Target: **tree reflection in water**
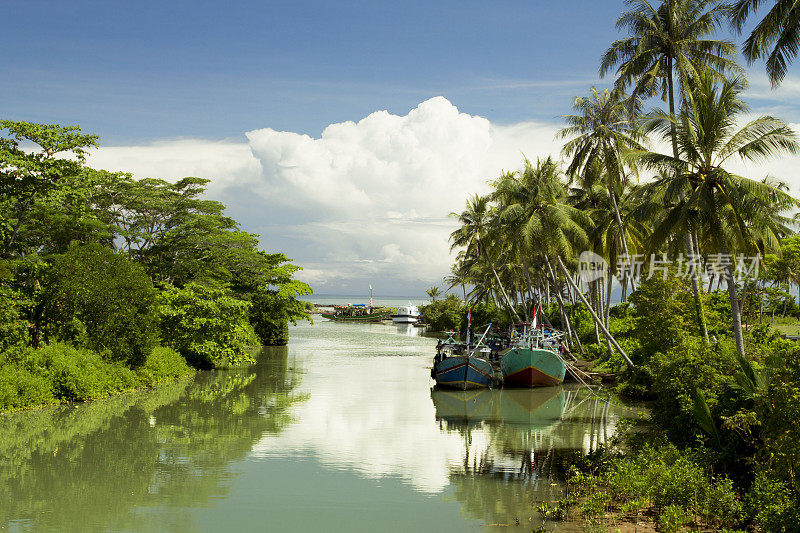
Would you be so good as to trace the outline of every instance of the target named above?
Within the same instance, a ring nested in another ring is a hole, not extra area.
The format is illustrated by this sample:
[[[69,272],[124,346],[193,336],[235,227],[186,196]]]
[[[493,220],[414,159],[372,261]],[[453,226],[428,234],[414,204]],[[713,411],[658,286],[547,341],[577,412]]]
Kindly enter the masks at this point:
[[[142,393],[134,393],[76,406],[52,408],[0,417],[0,529],[77,531],[119,529],[146,529],[154,523],[162,530],[190,531],[192,522],[174,508],[193,508],[211,505],[214,499],[227,493],[233,475],[229,463],[243,458],[264,434],[278,433],[291,421],[290,406],[304,398],[294,392],[302,373],[289,364],[287,348],[263,348],[256,365],[245,369],[199,373],[195,377]],[[159,512],[166,508],[174,512]]]
[[[450,479],[465,514],[504,531],[517,526],[527,531],[541,522],[535,510],[539,502],[558,500],[562,495],[562,484],[568,466],[580,456],[598,447],[612,435],[620,416],[635,416],[633,409],[610,403],[585,390],[558,387],[554,388],[486,390],[464,392],[433,390],[431,394],[441,430],[460,433],[465,440],[464,463],[451,469]]]

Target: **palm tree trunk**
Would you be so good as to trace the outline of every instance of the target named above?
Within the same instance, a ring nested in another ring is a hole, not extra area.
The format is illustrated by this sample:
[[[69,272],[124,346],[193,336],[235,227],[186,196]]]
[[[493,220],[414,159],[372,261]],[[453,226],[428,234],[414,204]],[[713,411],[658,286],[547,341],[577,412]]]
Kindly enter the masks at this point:
[[[545,258],[545,263],[556,290],[554,291],[558,302],[563,323],[568,337],[573,338],[573,331],[569,317],[567,312],[566,312],[562,294],[559,286],[558,285],[558,280],[550,264],[549,259]],[[576,333],[574,337],[581,353],[585,353],[581,342]],[[571,277],[568,282],[572,282]]]
[[[740,356],[744,357],[745,353],[741,319],[741,313],[736,288],[734,280],[732,267],[729,263],[726,267],[728,280],[727,281],[729,297],[731,308],[733,327],[733,332],[737,350]],[[723,249],[723,253],[727,253],[727,250]]]
[[[691,275],[691,283],[698,323],[705,343],[709,344],[709,339],[702,300],[701,291],[696,270],[693,267]],[[694,249],[691,233],[687,233],[685,236],[685,245],[690,258],[697,255]]]
[[[610,318],[611,296],[613,284],[613,277],[610,270],[605,273],[608,277],[607,281],[606,294],[606,303],[604,313],[604,319],[606,327],[610,329]],[[606,344],[609,354],[611,354],[613,350],[610,342],[606,337]]]
[[[598,290],[598,280],[592,282],[590,286],[592,288],[590,292],[592,304],[594,305],[596,310],[600,307],[601,303],[601,296]],[[597,325],[595,322],[594,328],[596,343],[599,345],[601,342],[599,330]],[[598,314],[602,315],[602,311]]]
[[[679,156],[677,140],[677,134],[674,121],[676,116],[675,113],[674,88],[673,71],[673,59],[671,56],[667,58],[668,64],[668,88],[669,110],[672,121],[670,128],[670,134],[674,158],[678,160]],[[691,278],[691,283],[698,323],[703,337],[706,344],[708,344],[709,340],[698,280],[695,272],[693,270]],[[685,237],[687,253],[691,257],[695,255],[693,238],[690,231]]]
[[[635,366],[624,351],[613,337],[606,326],[605,326],[586,300],[583,294],[579,292],[578,295],[583,302],[589,309],[596,323],[601,329],[606,337],[613,345],[623,358],[630,370],[636,370]],[[558,260],[558,264],[563,272],[567,277],[569,282],[572,283],[571,277],[569,278],[568,272],[559,256]]]
[[[484,257],[488,265],[489,265],[504,299],[510,310],[517,321],[520,321],[519,315],[517,313],[509,298],[497,273],[492,262],[489,257],[487,252],[485,248],[481,242],[481,248],[483,252]]]
[[[609,195],[611,199],[616,221],[620,234],[620,241],[625,255],[630,261],[630,256],[627,241],[618,206],[616,195],[611,183],[608,183],[608,189]],[[633,279],[631,279],[631,291],[635,290],[635,284]]]

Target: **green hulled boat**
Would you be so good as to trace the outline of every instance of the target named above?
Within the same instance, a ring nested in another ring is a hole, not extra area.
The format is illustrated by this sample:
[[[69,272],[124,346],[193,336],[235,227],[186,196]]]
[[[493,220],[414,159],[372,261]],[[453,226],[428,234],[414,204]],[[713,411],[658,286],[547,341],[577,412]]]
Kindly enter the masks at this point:
[[[334,313],[321,313],[322,317],[330,320],[339,321],[372,322],[377,322],[386,319],[390,319],[392,311],[387,309],[366,307],[362,305],[353,305],[351,306],[334,306]]]

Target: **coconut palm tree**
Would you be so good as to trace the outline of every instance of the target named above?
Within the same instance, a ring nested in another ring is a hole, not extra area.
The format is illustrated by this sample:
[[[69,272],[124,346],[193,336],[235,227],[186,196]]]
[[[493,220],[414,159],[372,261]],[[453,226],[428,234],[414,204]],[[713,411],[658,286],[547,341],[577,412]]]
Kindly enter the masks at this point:
[[[450,234],[451,250],[458,248],[466,248],[468,254],[482,257],[490,268],[505,302],[516,319],[520,319],[502,283],[492,260],[489,255],[488,250],[489,240],[493,237],[490,233],[490,214],[491,208],[489,196],[481,196],[476,194],[467,200],[466,209],[460,213],[451,213],[450,216],[457,217],[460,227]]]
[[[753,30],[743,45],[743,54],[750,64],[759,58],[767,56],[766,67],[767,74],[774,88],[785,78],[789,62],[797,55],[800,45],[800,3],[795,0],[773,0],[773,5],[769,11]],[[763,0],[738,0],[732,4],[730,13],[732,25],[740,32],[749,17],[761,6],[768,3]]]
[[[438,286],[433,286],[431,287],[425,291],[428,296],[430,297],[432,302],[435,302],[437,297],[440,296],[441,292]]]
[[[675,77],[682,95],[687,81],[701,71],[709,70],[721,80],[727,72],[742,72],[741,68],[732,59],[736,53],[735,45],[730,41],[711,38],[728,14],[727,6],[713,0],[666,0],[658,4],[652,4],[646,0],[625,0],[632,9],[622,14],[616,24],[617,29],[629,31],[628,37],[615,41],[602,57],[600,71],[602,77],[616,67],[617,87],[626,88],[633,85],[632,95],[643,98],[658,95],[668,103],[669,115],[675,118]],[[696,276],[691,275],[691,284],[697,310],[698,321],[704,337],[708,339],[699,283]],[[684,244],[690,256],[700,254],[692,235],[688,234],[684,236]],[[679,157],[676,132],[672,130],[670,138],[674,159]]]
[[[564,116],[568,126],[559,131],[557,136],[563,138],[575,136],[564,145],[561,154],[572,158],[566,172],[572,176],[580,176],[584,180],[599,178],[607,189],[613,215],[619,230],[617,234],[621,240],[620,244],[625,256],[630,255],[618,203],[618,197],[628,184],[628,174],[624,167],[624,154],[633,150],[643,150],[642,143],[643,139],[631,119],[632,113],[638,114],[640,107],[638,99],[626,96],[619,88],[600,92],[592,86],[590,98],[575,97],[573,107],[578,113]]]
[[[709,69],[721,80],[727,72],[741,72],[741,68],[735,63],[736,47],[731,41],[710,38],[727,16],[727,7],[714,0],[666,0],[658,4],[652,4],[647,0],[625,0],[631,8],[620,16],[616,24],[617,30],[628,30],[629,36],[614,42],[601,58],[600,75],[604,76],[615,68],[617,76],[616,86],[623,89],[633,86],[632,96],[643,98],[658,95],[668,103],[670,115],[675,115],[675,91],[674,82],[677,76],[681,92],[687,80],[703,70]],[[676,149],[676,142],[673,137],[673,153]]]
[[[455,263],[451,267],[451,273],[444,277],[444,281],[447,285],[448,290],[452,289],[458,285],[460,285],[462,289],[464,301],[467,301],[466,285],[471,282],[470,278],[469,265],[463,258],[458,257]]]
[[[526,158],[521,172],[507,172],[494,182],[492,198],[498,202],[499,219],[506,225],[508,233],[523,237],[517,242],[522,259],[537,255],[543,258],[552,282],[556,287],[555,293],[566,322],[566,315],[563,310],[564,303],[558,285],[558,281],[550,262],[559,255],[570,259],[587,248],[589,241],[587,232],[592,228],[592,221],[588,214],[568,204],[566,187],[558,163],[549,158],[537,160],[535,166]],[[523,272],[528,272],[530,264],[527,260],[523,266]]]
[[[646,131],[659,133],[665,141],[676,133],[679,157],[652,152],[639,154],[642,164],[662,171],[661,177],[647,187],[651,202],[666,207],[664,214],[656,223],[650,239],[650,247],[655,250],[672,237],[689,234],[698,235],[706,251],[728,255],[761,252],[779,248],[779,239],[786,230],[786,220],[779,213],[800,204],[779,187],[767,181],[752,180],[735,174],[726,169],[733,159],[757,161],[776,154],[800,152],[794,132],[782,120],[769,116],[758,117],[739,129],[737,121],[748,109],[739,96],[745,86],[741,78],[717,82],[710,72],[701,72],[689,82],[685,109],[676,119],[661,111],[654,112],[646,124]],[[729,261],[725,266],[732,312],[734,336],[739,354],[744,354],[741,317],[732,267]]]

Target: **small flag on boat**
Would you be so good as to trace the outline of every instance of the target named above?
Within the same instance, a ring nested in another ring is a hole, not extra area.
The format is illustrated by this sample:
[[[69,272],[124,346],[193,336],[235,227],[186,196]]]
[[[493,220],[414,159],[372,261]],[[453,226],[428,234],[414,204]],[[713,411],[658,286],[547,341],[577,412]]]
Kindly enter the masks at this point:
[[[536,328],[537,327],[538,315],[538,306],[534,308],[534,314],[531,328],[532,330]]]

